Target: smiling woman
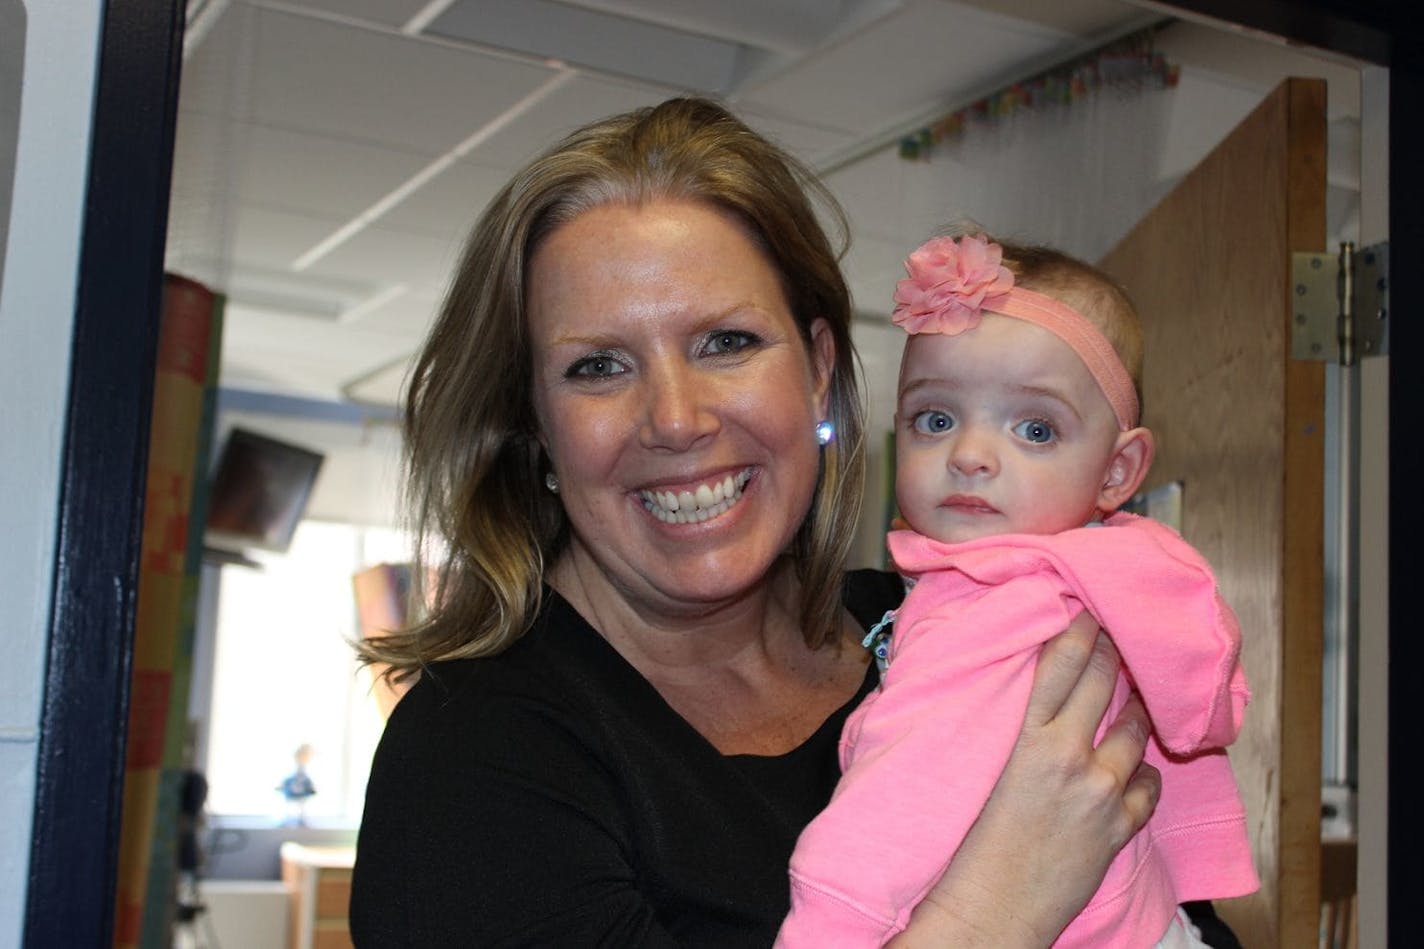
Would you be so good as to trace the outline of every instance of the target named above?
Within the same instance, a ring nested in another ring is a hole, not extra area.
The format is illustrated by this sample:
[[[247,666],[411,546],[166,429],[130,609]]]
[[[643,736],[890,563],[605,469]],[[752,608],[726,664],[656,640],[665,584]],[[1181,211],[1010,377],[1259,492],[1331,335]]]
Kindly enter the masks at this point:
[[[406,415],[411,499],[421,532],[448,541],[427,620],[414,628],[363,644],[363,657],[414,683],[393,711],[373,762],[353,879],[351,925],[358,946],[552,945],[770,946],[789,908],[788,860],[799,833],[828,800],[838,776],[837,747],[846,717],[879,678],[859,642],[904,593],[895,575],[843,569],[860,508],[863,439],[846,285],[808,194],[833,200],[787,156],[712,101],[683,99],[598,122],[576,132],[516,175],[476,224],[450,293],[413,373]],[[904,934],[940,944],[1046,945],[1088,898],[1119,846],[1144,822],[1156,799],[1156,770],[1142,767],[1141,706],[1130,701],[1096,748],[1093,735],[1111,696],[1117,660],[1091,626],[1078,624],[1047,647],[1018,750],[973,831]]]

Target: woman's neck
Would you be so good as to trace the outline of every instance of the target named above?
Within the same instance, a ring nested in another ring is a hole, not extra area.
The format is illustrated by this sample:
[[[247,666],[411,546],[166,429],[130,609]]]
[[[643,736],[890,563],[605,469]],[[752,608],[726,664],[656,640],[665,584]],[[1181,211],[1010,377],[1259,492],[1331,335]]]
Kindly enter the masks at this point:
[[[685,602],[625,588],[607,575],[582,546],[573,543],[547,573],[547,582],[603,635],[626,659],[647,676],[650,668],[681,676],[691,670],[702,671],[753,661],[757,654],[776,651],[789,638],[801,639],[797,601],[798,585],[790,560],[780,559],[757,584],[719,602]]]
[[[807,646],[799,622],[799,587],[790,561],[781,560],[755,588],[714,607],[699,605],[679,609],[633,597],[609,581],[591,559],[570,550],[549,570],[548,581],[654,688],[668,705],[723,754],[781,755],[799,746],[838,708],[853,697],[865,675],[866,655],[861,649],[831,647],[815,650]],[[844,642],[854,644],[853,621],[846,614]]]

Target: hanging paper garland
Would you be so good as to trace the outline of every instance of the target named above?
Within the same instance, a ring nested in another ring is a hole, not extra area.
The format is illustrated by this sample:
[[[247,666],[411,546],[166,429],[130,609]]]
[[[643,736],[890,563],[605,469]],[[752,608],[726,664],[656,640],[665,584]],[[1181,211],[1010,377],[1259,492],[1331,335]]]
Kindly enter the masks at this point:
[[[1116,88],[1136,86],[1153,89],[1176,87],[1180,74],[1180,67],[1167,61],[1154,47],[1152,40],[1155,30],[1150,29],[1109,45],[1084,57],[1007,87],[957,110],[902,138],[899,144],[899,157],[908,160],[927,160],[936,146],[961,134],[968,123],[992,123],[1023,110],[1070,104],[1105,86]]]

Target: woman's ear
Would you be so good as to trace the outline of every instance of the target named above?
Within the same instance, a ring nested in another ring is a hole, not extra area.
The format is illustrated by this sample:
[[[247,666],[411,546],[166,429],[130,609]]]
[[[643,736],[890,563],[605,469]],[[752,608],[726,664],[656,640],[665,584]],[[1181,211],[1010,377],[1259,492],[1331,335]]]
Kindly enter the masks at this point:
[[[1099,495],[1097,506],[1105,515],[1115,511],[1138,491],[1150,468],[1155,450],[1155,445],[1150,429],[1140,427],[1119,433],[1111,460],[1108,465],[1103,486]]]
[[[817,318],[810,326],[810,352],[813,374],[813,394],[818,410],[818,418],[827,418],[830,410],[829,401],[829,393],[835,366],[836,344],[834,335],[827,320],[823,318]]]

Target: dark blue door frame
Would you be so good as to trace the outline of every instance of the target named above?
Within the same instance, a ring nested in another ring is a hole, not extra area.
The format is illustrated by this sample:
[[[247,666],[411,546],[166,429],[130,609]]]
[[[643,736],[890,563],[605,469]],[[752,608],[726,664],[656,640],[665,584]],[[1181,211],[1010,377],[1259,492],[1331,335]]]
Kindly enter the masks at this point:
[[[182,0],[108,0],[101,34],[92,143],[74,328],[71,379],[57,521],[58,535],[40,738],[24,943],[29,948],[111,945],[132,641],[145,468],[184,12]],[[1424,151],[1414,109],[1424,101],[1424,51],[1405,4],[1366,0],[1185,0],[1172,6],[1386,66],[1390,72],[1390,245],[1395,268],[1390,300],[1395,315],[1424,313],[1424,275],[1413,268],[1424,231],[1412,218],[1424,207],[1424,187],[1412,164]],[[1389,931],[1391,944],[1406,945],[1417,930],[1416,895],[1424,890],[1424,865],[1417,853],[1423,816],[1403,775],[1422,721],[1415,680],[1423,666],[1415,603],[1406,586],[1420,501],[1411,495],[1424,481],[1424,443],[1413,436],[1412,421],[1424,417],[1424,385],[1405,385],[1410,372],[1396,371],[1390,383],[1390,642]],[[1392,320],[1392,363],[1403,367],[1424,350],[1424,320]]]
[[[184,10],[180,0],[108,0],[99,42],[92,134],[72,344],[71,380],[62,460],[53,595],[40,730],[24,943],[28,947],[108,947],[112,940],[130,670],[149,422],[155,361]]]

